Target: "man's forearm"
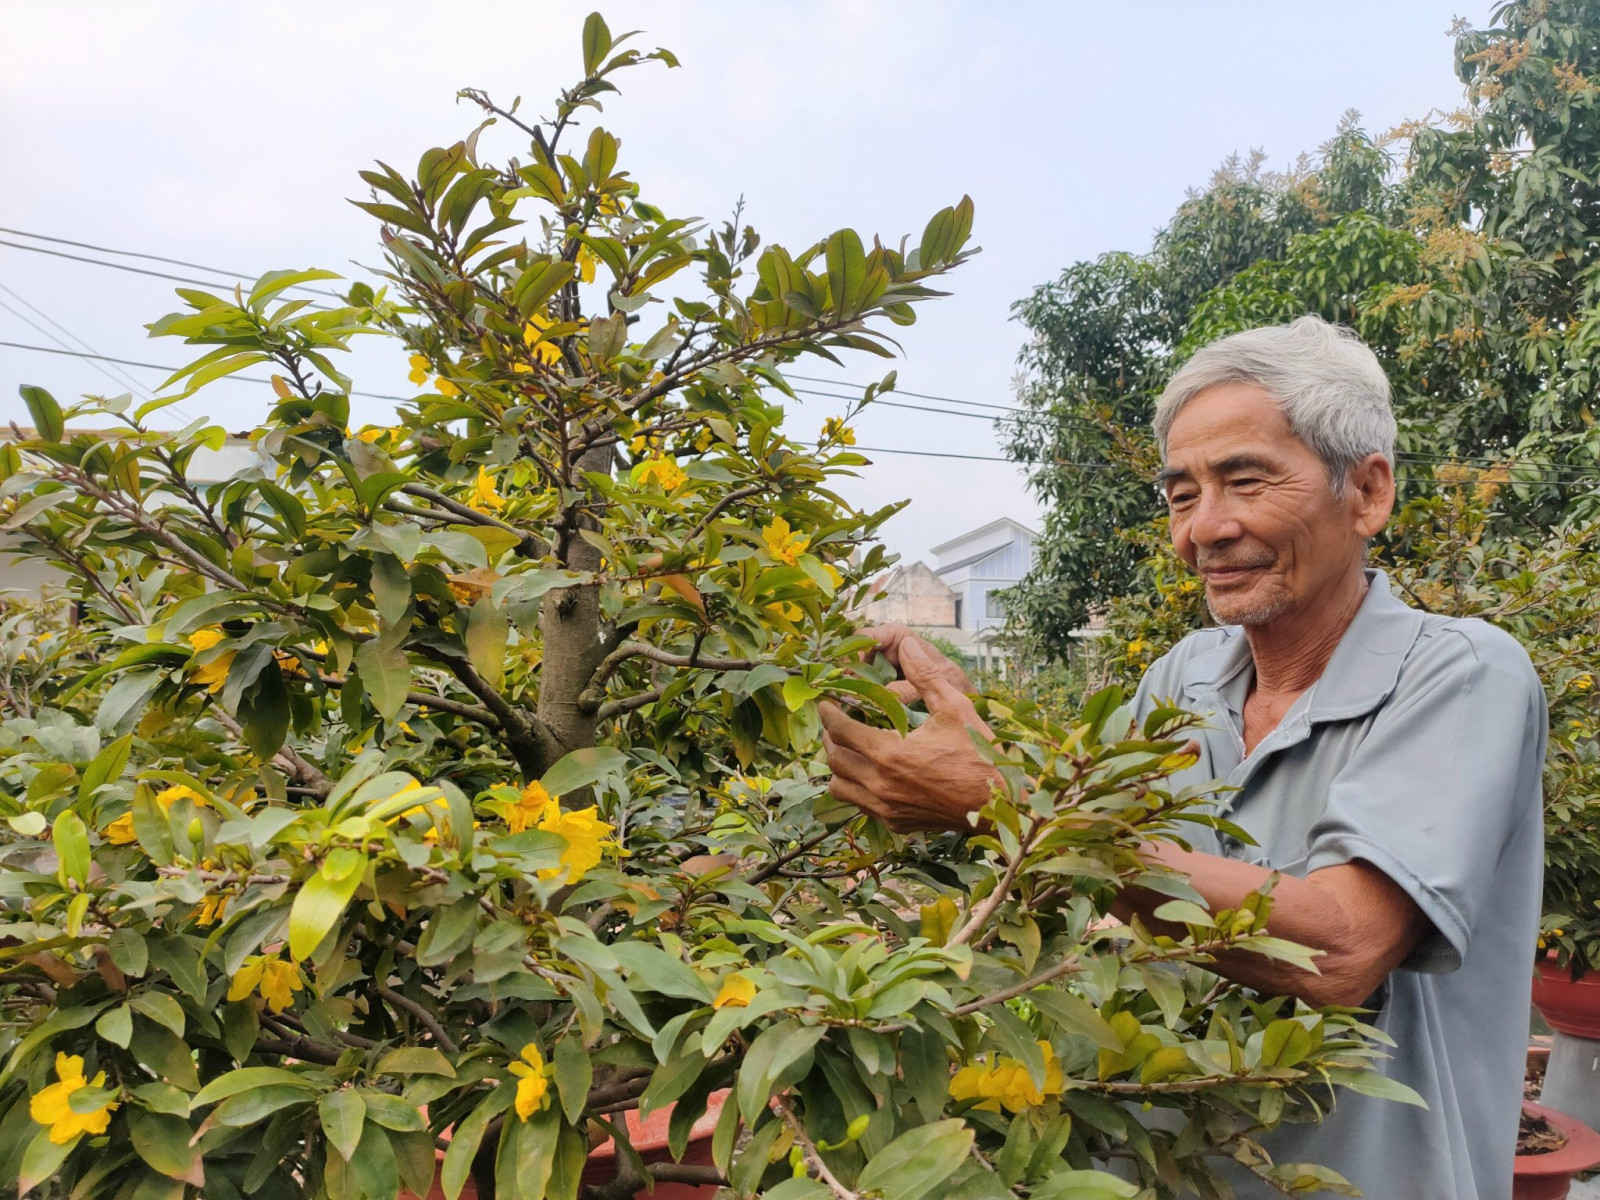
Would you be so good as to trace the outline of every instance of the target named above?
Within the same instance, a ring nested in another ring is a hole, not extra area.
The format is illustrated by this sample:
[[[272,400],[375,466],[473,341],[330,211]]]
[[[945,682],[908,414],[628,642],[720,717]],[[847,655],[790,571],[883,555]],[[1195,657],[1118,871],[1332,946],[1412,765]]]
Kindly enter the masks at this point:
[[[1216,972],[1263,993],[1292,995],[1312,1005],[1358,1005],[1370,995],[1416,943],[1427,925],[1403,891],[1372,868],[1356,864],[1319,871],[1307,878],[1279,876],[1267,927],[1272,935],[1320,952],[1316,974],[1254,952],[1235,950],[1218,955]],[[1273,872],[1257,865],[1161,844],[1147,847],[1147,858],[1186,876],[1212,911],[1236,907],[1267,882]],[[1141,889],[1129,889],[1120,900],[1115,913],[1125,920],[1136,912],[1148,925],[1161,926],[1151,914],[1171,897]]]

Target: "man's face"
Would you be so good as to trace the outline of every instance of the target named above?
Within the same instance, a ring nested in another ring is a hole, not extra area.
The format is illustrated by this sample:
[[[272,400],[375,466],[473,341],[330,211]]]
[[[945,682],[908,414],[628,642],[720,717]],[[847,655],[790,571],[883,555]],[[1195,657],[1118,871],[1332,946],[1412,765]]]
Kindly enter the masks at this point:
[[[1216,621],[1226,624],[1262,625],[1304,610],[1308,604],[1331,593],[1362,561],[1365,540],[1383,526],[1393,502],[1392,480],[1380,455],[1372,457],[1352,475],[1357,487],[1345,495],[1336,495],[1323,462],[1292,431],[1287,418],[1268,393],[1254,384],[1232,383],[1205,389],[1182,407],[1168,434],[1167,465],[1162,478],[1170,513],[1172,542],[1178,555],[1204,579],[1206,600]],[[1367,494],[1373,470],[1387,482],[1386,495]]]

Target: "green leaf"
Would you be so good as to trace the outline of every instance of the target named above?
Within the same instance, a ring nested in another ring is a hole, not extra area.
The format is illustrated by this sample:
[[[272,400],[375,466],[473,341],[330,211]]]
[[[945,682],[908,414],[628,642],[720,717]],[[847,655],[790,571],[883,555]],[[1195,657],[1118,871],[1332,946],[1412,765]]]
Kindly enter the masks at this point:
[[[128,734],[103,747],[85,769],[79,789],[79,798],[84,800],[91,798],[99,787],[121,776],[125,768],[131,751],[132,735]]]
[[[792,712],[798,711],[808,702],[822,694],[821,690],[808,683],[802,676],[793,675],[786,680],[782,688],[782,694],[786,707]]]
[[[90,850],[85,822],[74,812],[68,809],[55,819],[52,836],[58,858],[58,877],[65,888],[69,880],[81,888],[87,884],[90,864]]]
[[[449,1061],[439,1050],[429,1047],[404,1047],[390,1052],[379,1061],[374,1073],[399,1075],[410,1074],[428,1074],[454,1078],[456,1073]]]
[[[364,876],[364,870],[351,871],[336,879],[331,879],[320,870],[302,884],[292,905],[289,918],[289,946],[291,957],[298,962],[310,957],[341,917],[348,902]]]
[[[1272,1022],[1262,1034],[1260,1065],[1269,1068],[1273,1067],[1290,1068],[1304,1060],[1313,1050],[1313,1039],[1306,1027],[1298,1020],[1284,1018]]]
[[[145,990],[135,995],[129,1002],[131,1008],[171,1030],[177,1036],[182,1037],[185,1031],[185,1017],[181,1006],[172,996],[162,992]]]
[[[82,1140],[81,1134],[67,1142],[59,1145],[51,1141],[49,1129],[40,1129],[29,1143],[23,1155],[17,1183],[19,1198],[24,1196],[41,1183],[53,1181],[66,1158]]]
[[[514,1081],[508,1080],[498,1085],[484,1101],[458,1122],[441,1165],[440,1183],[446,1200],[457,1200],[470,1173],[472,1163],[478,1152],[487,1126],[491,1120],[510,1107],[515,1094],[516,1086]]]
[[[504,610],[496,606],[488,595],[478,599],[469,612],[465,641],[469,660],[476,671],[492,689],[498,690],[503,686],[505,656],[509,633],[509,621]]]
[[[95,1028],[100,1037],[126,1050],[130,1042],[133,1030],[131,1009],[126,1005],[119,1005],[101,1015],[95,1024]]]
[[[427,1124],[419,1108],[414,1104],[400,1097],[369,1089],[361,1089],[359,1094],[365,1105],[367,1118],[388,1129],[399,1132],[411,1132],[425,1129]]]
[[[134,1149],[149,1167],[164,1175],[197,1186],[204,1186],[205,1178],[200,1148],[192,1144],[195,1132],[186,1119],[168,1114],[151,1112],[130,1106],[127,1117],[129,1133]]]
[[[349,1161],[361,1139],[366,1113],[366,1106],[359,1091],[349,1088],[342,1088],[323,1095],[318,1101],[318,1112],[321,1125],[330,1143],[344,1159]]]
[[[411,679],[409,660],[403,650],[396,648],[384,648],[376,638],[362,643],[356,650],[354,658],[356,669],[368,697],[385,721],[393,721],[404,704]]]
[[[560,1097],[562,1109],[569,1123],[576,1125],[582,1113],[593,1078],[593,1060],[579,1037],[570,1034],[556,1043],[552,1057],[552,1071]]]
[[[599,12],[591,12],[585,20],[582,36],[582,41],[585,75],[591,76],[595,75],[612,46],[612,37],[605,21]]]
[[[289,694],[280,667],[269,658],[252,683],[241,696],[236,714],[243,729],[244,739],[254,753],[263,760],[272,758],[282,746],[287,735],[291,717]]]
[[[1127,1182],[1105,1172],[1090,1170],[1066,1170],[1050,1175],[1033,1188],[1031,1200],[1131,1200],[1141,1193],[1138,1185]]]
[[[1373,1069],[1336,1068],[1325,1071],[1324,1075],[1330,1083],[1347,1088],[1361,1094],[1394,1101],[1426,1109],[1426,1103],[1418,1093],[1408,1086]]]
[[[880,1191],[885,1200],[918,1200],[945,1185],[971,1154],[975,1138],[974,1132],[960,1119],[948,1119],[915,1128],[896,1138],[870,1159],[857,1178],[856,1189],[862,1191]]]
[[[348,1174],[365,1200],[396,1200],[399,1187],[399,1166],[389,1138],[383,1129],[369,1122],[364,1127],[361,1138],[349,1160]]]
[[[108,937],[106,945],[113,964],[126,975],[137,978],[145,974],[148,964],[148,952],[144,938],[135,930],[124,928],[116,930]]]
[[[574,751],[566,755],[547,771],[540,781],[550,796],[557,797],[588,787],[607,775],[620,773],[626,768],[627,758],[621,751],[611,747],[591,747]]]
[[[1099,1048],[1119,1053],[1123,1050],[1123,1042],[1097,1010],[1085,1000],[1074,994],[1051,988],[1042,988],[1026,993],[1027,999],[1062,1029],[1087,1037]]]
[[[801,1025],[797,1020],[790,1019],[769,1027],[758,1036],[747,1051],[738,1079],[737,1094],[740,1112],[747,1124],[753,1124],[771,1096],[783,1086],[803,1076],[809,1068],[814,1048],[826,1033],[825,1027]]]
[[[20,385],[19,390],[40,439],[47,442],[61,442],[65,431],[63,413],[59,404],[49,392],[42,388],[32,385]]]
[[[412,594],[411,579],[405,568],[397,558],[389,554],[377,554],[372,559],[371,583],[378,613],[386,625],[394,626],[400,622],[411,602]]]
[[[641,940],[613,943],[609,948],[615,958],[629,974],[635,986],[663,995],[683,998],[703,1004],[711,1004],[713,997],[709,988],[696,972],[676,956],[653,944]]]

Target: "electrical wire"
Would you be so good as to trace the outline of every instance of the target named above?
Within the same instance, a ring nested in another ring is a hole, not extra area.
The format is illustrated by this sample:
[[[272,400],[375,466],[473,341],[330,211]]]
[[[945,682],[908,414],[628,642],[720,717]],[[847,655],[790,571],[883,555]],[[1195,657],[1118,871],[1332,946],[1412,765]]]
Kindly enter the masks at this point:
[[[216,288],[224,286],[220,281],[197,279],[88,257],[0,239],[1,246],[52,256],[167,280],[195,284],[210,288]],[[312,301],[303,301],[307,306],[328,312],[332,307]]]
[[[170,375],[182,368],[109,356],[0,340],[0,347],[47,353],[69,355],[147,369],[163,371]],[[270,379],[259,377],[234,374],[221,377],[214,382],[232,382],[270,385]],[[410,397],[357,390],[351,390],[348,395],[399,402],[407,401]]]
[[[1077,428],[1092,432],[1104,432],[1104,428],[1094,422],[1064,414],[1050,413],[1014,405],[1002,405],[895,388],[891,394],[931,401],[937,404],[955,405],[998,412],[1020,421],[1047,422],[1066,428]],[[0,226],[0,232],[82,249],[160,262],[223,275],[241,281],[249,278],[248,274],[154,254],[106,247],[95,244]],[[0,239],[0,245],[58,256],[88,263],[179,281],[213,286],[217,283],[159,273],[7,241]],[[1448,455],[1431,455],[1410,451],[1396,456],[1399,461],[1422,463],[1451,463],[1500,465],[1505,459]],[[952,416],[979,417],[978,413],[968,413],[904,403],[900,400],[887,400],[880,397],[873,402],[888,407]],[[805,382],[822,384],[830,387],[865,388],[850,382],[790,373],[789,378]],[[796,394],[850,401],[858,400],[860,396],[805,388],[793,388]],[[102,361],[167,370],[168,368],[116,359],[101,355],[84,355],[84,357],[97,357]],[[305,285],[293,285],[296,289],[342,299],[335,291]],[[1559,469],[1600,476],[1600,467],[1590,468],[1574,464]],[[351,392],[365,397],[400,401],[402,397],[363,392]],[[269,382],[253,377],[229,376],[240,382]],[[26,347],[16,343],[0,343],[18,348],[46,350],[42,347]],[[43,330],[38,330],[59,344],[59,340]],[[1011,459],[988,458],[989,461],[1020,461]],[[82,346],[88,344],[68,332]],[[16,299],[23,300],[14,292],[10,292]]]
[[[1022,459],[1006,457],[879,447],[856,447],[864,452],[908,456],[1030,465],[1044,465],[1077,470],[1126,470],[1120,463],[1062,460]],[[171,373],[179,369],[171,366],[64,349],[0,340],[0,347],[70,356]],[[1573,476],[1546,473],[1514,481],[1559,486],[1585,485],[1600,488],[1600,469],[1574,465],[1565,467],[1552,466],[1551,470],[1581,471],[1594,470],[1597,474]],[[1396,455],[1397,461],[1424,464],[1435,462],[1462,463],[1476,461],[1498,465],[1505,460],[1493,459],[1473,460],[1449,456],[1414,455],[1402,453]],[[934,413],[938,415],[969,417],[973,414],[874,399],[873,403]],[[400,402],[410,399],[403,396],[352,390],[349,395]],[[252,376],[231,375],[222,377],[221,381],[270,385],[270,380]]]
[[[233,271],[148,253],[117,249],[84,242],[5,227],[0,227],[0,232],[46,242],[99,252],[160,262],[218,274],[240,281],[251,279],[249,272]],[[299,290],[308,291],[342,300],[341,296],[332,290],[304,285],[292,285]]]

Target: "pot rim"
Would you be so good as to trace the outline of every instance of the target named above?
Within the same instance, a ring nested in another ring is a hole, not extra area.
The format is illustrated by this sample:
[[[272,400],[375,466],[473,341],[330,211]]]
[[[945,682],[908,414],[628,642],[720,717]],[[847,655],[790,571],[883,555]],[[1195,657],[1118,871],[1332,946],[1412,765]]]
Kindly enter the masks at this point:
[[[1523,1101],[1522,1113],[1540,1116],[1567,1138],[1566,1144],[1557,1150],[1539,1154],[1517,1155],[1515,1159],[1515,1175],[1519,1177],[1544,1177],[1558,1175],[1572,1175],[1600,1165],[1600,1135],[1577,1119],[1532,1101]]]

